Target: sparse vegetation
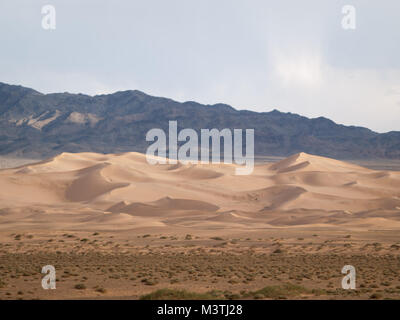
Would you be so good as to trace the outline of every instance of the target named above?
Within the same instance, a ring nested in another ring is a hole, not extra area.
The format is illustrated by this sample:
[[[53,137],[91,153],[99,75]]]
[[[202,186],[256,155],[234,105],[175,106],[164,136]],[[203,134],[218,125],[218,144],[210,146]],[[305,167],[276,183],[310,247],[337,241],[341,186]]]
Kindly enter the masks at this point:
[[[280,286],[268,286],[256,291],[247,293],[245,297],[252,297],[255,299],[269,298],[272,299],[286,299],[287,297],[291,297],[298,296],[304,294],[311,293],[311,291],[307,289],[302,286],[288,283]]]
[[[195,299],[312,299],[317,297],[323,299],[353,298],[358,299],[398,299],[400,294],[400,265],[399,252],[393,249],[394,239],[365,242],[343,240],[343,235],[327,239],[322,235],[311,243],[298,239],[298,235],[279,237],[255,236],[251,242],[244,241],[246,237],[222,238],[217,236],[211,241],[203,236],[194,243],[181,241],[189,238],[185,234],[176,236],[155,234],[144,240],[142,235],[134,235],[132,239],[119,237],[112,238],[106,233],[95,242],[84,232],[76,232],[71,238],[69,233],[50,235],[35,235],[30,240],[27,233],[6,234],[8,241],[0,243],[0,271],[3,276],[0,283],[0,299],[26,299],[47,298],[34,290],[43,265],[43,261],[56,261],[58,287],[70,288],[66,297],[82,297],[82,291],[89,297],[115,296],[120,288],[129,283],[128,295],[137,298],[154,286],[154,290],[148,298]],[[341,270],[346,263],[357,265],[360,276],[357,291],[342,290],[340,286]],[[179,287],[165,291],[165,287],[174,285]],[[208,291],[211,285],[219,290]],[[311,233],[303,237],[310,239]],[[20,241],[13,241],[17,235]],[[60,290],[53,294],[65,293]],[[190,234],[192,240],[198,238]],[[324,251],[318,251],[325,245]],[[55,239],[50,244],[48,239]]]
[[[216,236],[217,237],[211,237],[210,239],[218,241],[223,241],[224,239],[220,237]]]
[[[75,289],[82,290],[86,289],[86,285],[81,283],[77,284],[74,286]]]
[[[192,235],[188,234],[185,236],[185,240],[192,240]]]
[[[216,296],[211,294],[212,293],[204,293],[204,294],[186,291],[187,290],[165,289],[161,289],[146,295],[141,296],[140,299],[143,300],[210,300],[218,298]]]

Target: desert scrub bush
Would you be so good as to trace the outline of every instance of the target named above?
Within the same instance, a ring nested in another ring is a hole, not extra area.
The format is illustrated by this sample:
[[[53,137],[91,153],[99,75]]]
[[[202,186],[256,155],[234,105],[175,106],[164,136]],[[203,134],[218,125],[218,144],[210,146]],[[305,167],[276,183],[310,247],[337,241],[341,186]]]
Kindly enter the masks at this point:
[[[244,297],[252,297],[255,299],[267,298],[274,299],[278,299],[284,297],[288,297],[298,296],[304,294],[311,293],[311,291],[304,287],[299,285],[289,284],[290,283],[279,286],[268,286],[256,291],[247,293]]]
[[[383,296],[379,293],[373,293],[370,297],[370,299],[381,299],[382,297]]]
[[[85,284],[80,283],[78,284],[77,284],[73,287],[78,290],[82,290],[86,289],[86,288]]]
[[[209,292],[205,293],[199,293],[191,292],[184,290],[180,290],[172,289],[164,288],[166,289],[161,289],[145,295],[141,296],[139,300],[212,300],[217,298]]]
[[[192,240],[192,235],[188,234],[185,236],[185,240]]]
[[[146,279],[142,279],[141,282],[146,285],[150,286],[158,284],[158,281],[157,280],[153,280],[145,278]]]
[[[232,300],[236,300],[240,299],[240,295],[235,293],[228,292],[224,293],[224,295],[225,299]]]

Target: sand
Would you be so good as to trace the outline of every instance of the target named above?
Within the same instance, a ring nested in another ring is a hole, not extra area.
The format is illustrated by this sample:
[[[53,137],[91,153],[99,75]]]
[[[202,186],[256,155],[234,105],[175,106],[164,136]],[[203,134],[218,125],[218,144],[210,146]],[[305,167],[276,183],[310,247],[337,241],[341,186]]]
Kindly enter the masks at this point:
[[[331,227],[361,229],[400,229],[400,173],[393,171],[378,171],[332,159],[300,153],[274,163],[257,165],[251,175],[245,176],[235,175],[235,164],[181,164],[151,165],[147,163],[145,155],[137,153],[109,154],[81,153],[62,153],[56,157],[36,163],[24,165],[17,168],[0,170],[0,230],[36,229],[51,230],[107,230],[114,231],[153,227],[170,231],[176,228],[247,230],[267,228],[327,226]]]
[[[189,297],[232,299],[400,299],[400,218],[400,172],[368,169],[354,164],[301,153],[277,162],[257,165],[253,173],[247,176],[235,176],[235,165],[200,164],[148,165],[145,155],[137,153],[111,154],[79,153],[63,153],[51,159],[0,171],[0,299],[132,299],[161,296],[159,290],[169,289],[167,299],[172,295],[183,296],[175,290],[192,291],[182,297]],[[352,264],[357,269],[357,291],[341,289],[342,269],[345,264]],[[55,266],[57,274],[57,290],[42,290],[42,267],[49,264]]]

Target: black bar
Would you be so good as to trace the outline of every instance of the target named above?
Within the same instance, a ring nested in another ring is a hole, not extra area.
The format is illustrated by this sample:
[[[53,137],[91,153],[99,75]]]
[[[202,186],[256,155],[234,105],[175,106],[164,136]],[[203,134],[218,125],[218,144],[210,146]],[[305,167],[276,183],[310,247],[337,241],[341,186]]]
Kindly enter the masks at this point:
[[[304,317],[322,319],[326,317],[342,319],[347,319],[352,316],[359,318],[367,314],[369,318],[376,316],[380,319],[386,319],[385,315],[395,316],[400,306],[400,302],[392,300],[368,301],[344,301],[339,300],[331,301],[316,301],[294,300],[281,301],[277,300],[267,301],[252,300],[218,301],[205,300],[201,301],[140,301],[102,300],[73,301],[69,300],[59,301],[41,301],[0,301],[0,309],[3,315],[9,314],[13,317],[27,313],[31,316],[35,315],[45,317],[45,319],[56,319],[61,316],[75,318],[90,317],[92,320],[94,316],[113,317],[108,320],[116,320],[116,317],[121,318],[150,320],[155,319],[207,319],[211,320],[222,319],[238,319],[242,320],[263,319],[279,319],[294,315],[300,319]],[[173,310],[173,314],[165,314],[165,310]],[[190,308],[189,314],[183,312]]]

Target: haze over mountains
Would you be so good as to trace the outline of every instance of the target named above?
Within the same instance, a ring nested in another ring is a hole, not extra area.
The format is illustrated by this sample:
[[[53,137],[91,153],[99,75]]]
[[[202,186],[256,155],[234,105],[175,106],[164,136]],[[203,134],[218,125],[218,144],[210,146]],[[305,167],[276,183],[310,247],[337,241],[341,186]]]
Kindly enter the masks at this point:
[[[145,139],[146,132],[153,128],[161,128],[168,132],[168,120],[178,120],[178,129],[191,128],[197,131],[203,128],[228,128],[255,129],[255,155],[287,156],[299,152],[304,152],[341,159],[387,158],[400,159],[400,132],[376,133],[366,128],[340,125],[323,117],[311,119],[296,114],[274,111],[260,113],[235,109],[226,104],[204,105],[194,102],[179,103],[170,99],[151,96],[137,90],[117,92],[112,94],[92,96],[66,93],[43,94],[30,88],[0,83],[0,154],[34,158],[45,158],[64,152],[84,152],[113,153],[134,151],[145,152],[149,144]]]

